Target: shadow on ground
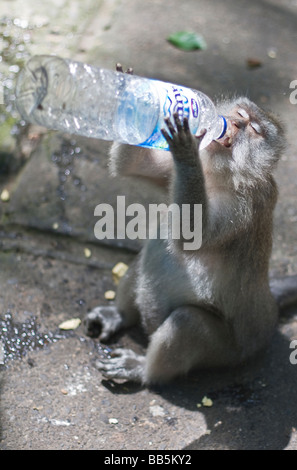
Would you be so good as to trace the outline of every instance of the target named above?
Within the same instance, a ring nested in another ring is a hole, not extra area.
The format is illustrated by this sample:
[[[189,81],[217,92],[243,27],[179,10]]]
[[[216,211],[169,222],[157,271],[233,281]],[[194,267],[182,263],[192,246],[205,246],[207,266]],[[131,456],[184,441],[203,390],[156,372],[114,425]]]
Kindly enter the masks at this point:
[[[207,431],[197,439],[193,438],[192,442],[182,449],[187,450],[281,450],[287,447],[293,434],[296,433],[297,422],[296,395],[297,380],[296,367],[290,363],[289,358],[291,353],[290,342],[279,330],[274,336],[270,348],[261,354],[250,363],[231,370],[196,371],[183,380],[179,380],[167,386],[152,389],[167,401],[183,409],[203,413],[207,427]],[[103,379],[102,384],[114,395],[133,395],[141,389],[139,385],[130,383],[119,384]],[[197,402],[197,397],[203,397],[207,389],[207,398],[212,399],[212,407],[206,407]],[[174,417],[170,425],[174,426]]]

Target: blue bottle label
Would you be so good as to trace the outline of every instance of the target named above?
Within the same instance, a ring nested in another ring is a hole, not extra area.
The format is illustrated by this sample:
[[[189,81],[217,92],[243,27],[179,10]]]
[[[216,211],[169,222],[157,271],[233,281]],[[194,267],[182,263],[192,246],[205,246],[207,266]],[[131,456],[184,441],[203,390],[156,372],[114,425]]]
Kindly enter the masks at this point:
[[[151,136],[143,143],[139,145],[144,147],[168,150],[168,145],[161,132],[161,129],[165,127],[164,118],[171,118],[177,112],[182,122],[185,117],[188,118],[191,131],[194,135],[197,131],[199,122],[199,108],[197,99],[195,94],[191,89],[159,81],[152,80],[152,83],[158,92],[160,105],[160,115],[156,126]]]

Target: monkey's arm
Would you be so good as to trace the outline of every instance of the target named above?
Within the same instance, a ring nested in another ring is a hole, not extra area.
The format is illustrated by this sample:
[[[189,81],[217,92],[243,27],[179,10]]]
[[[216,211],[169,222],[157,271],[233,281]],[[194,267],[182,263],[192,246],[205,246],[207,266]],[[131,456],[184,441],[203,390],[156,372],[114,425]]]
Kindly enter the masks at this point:
[[[109,169],[112,175],[145,177],[162,186],[167,186],[172,172],[173,166],[172,157],[170,152],[159,150],[152,150],[145,148],[138,147],[125,144],[114,143],[111,148],[110,152]]]
[[[162,131],[164,137],[167,141],[173,157],[174,165],[174,175],[172,183],[172,202],[178,205],[181,212],[179,232],[180,236],[176,243],[184,242],[184,232],[182,211],[184,210],[184,205],[187,205],[190,211],[189,224],[187,231],[193,233],[195,226],[195,205],[202,204],[203,218],[207,212],[207,198],[205,188],[204,177],[202,168],[198,154],[198,146],[204,135],[205,131],[197,139],[193,136],[189,128],[188,120],[185,118],[182,125],[177,114],[174,114],[175,128],[170,119],[164,119],[171,136],[164,128]]]
[[[169,145],[173,157],[175,170],[175,175],[173,185],[173,199],[178,205],[187,204],[200,204],[207,205],[207,201],[204,178],[202,167],[198,154],[198,148],[202,139],[205,134],[204,130],[199,138],[193,136],[189,128],[188,120],[185,118],[182,125],[177,114],[174,114],[176,129],[168,118],[164,120],[171,134],[171,138],[165,129],[162,132]]]
[[[206,188],[205,179],[199,155],[199,146],[205,132],[200,135],[202,136],[195,137],[191,134],[187,118],[182,125],[177,115],[174,115],[176,129],[168,119],[165,121],[171,136],[164,129],[162,132],[169,145],[174,161],[174,175],[172,187],[172,199],[181,209],[183,204],[188,204],[190,207],[190,231],[193,232],[195,223],[195,217],[194,205],[202,204],[202,234],[203,244],[208,244],[227,241],[244,229],[251,220],[247,202],[238,197],[228,188],[217,190],[215,194],[208,194]],[[180,232],[183,233],[182,226]]]

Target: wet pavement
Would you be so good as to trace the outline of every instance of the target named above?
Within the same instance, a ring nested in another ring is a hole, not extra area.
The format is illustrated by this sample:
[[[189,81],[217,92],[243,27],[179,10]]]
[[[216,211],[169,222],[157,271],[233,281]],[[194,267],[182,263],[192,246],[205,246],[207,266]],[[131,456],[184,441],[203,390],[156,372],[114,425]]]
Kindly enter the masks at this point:
[[[290,341],[297,338],[297,311],[283,318],[268,350],[254,362],[236,370],[197,373],[161,389],[150,390],[128,383],[116,384],[104,380],[94,365],[97,356],[106,356],[113,346],[130,346],[137,351],[143,350],[145,343],[140,331],[136,328],[106,345],[85,336],[82,324],[74,331],[63,331],[58,327],[63,321],[74,318],[82,319],[89,309],[100,304],[109,304],[104,292],[116,289],[111,270],[119,261],[130,265],[141,244],[128,240],[112,240],[104,244],[94,238],[94,207],[103,202],[116,206],[117,195],[125,195],[128,204],[135,202],[146,204],[163,200],[156,191],[153,202],[149,197],[149,183],[143,182],[140,189],[129,179],[108,177],[107,158],[109,143],[67,135],[27,125],[2,109],[0,114],[0,377],[0,449],[163,449],[297,449],[297,413],[296,400],[297,366],[290,363]],[[297,272],[296,230],[297,224],[296,193],[297,155],[296,132],[296,105],[290,103],[290,82],[297,78],[296,52],[297,2],[292,0],[258,2],[193,0],[143,3],[139,10],[137,0],[84,0],[51,0],[46,3],[28,0],[2,0],[0,18],[0,79],[9,87],[25,59],[34,53],[54,53],[111,68],[120,60],[125,67],[133,66],[137,74],[183,84],[207,92],[211,97],[246,93],[257,102],[277,112],[287,126],[288,147],[276,173],[280,194],[275,216],[275,232],[271,271],[276,274]],[[166,40],[170,33],[184,29],[196,31],[205,37],[207,50],[187,53],[175,49]],[[212,400],[212,407],[202,406],[204,396]]]

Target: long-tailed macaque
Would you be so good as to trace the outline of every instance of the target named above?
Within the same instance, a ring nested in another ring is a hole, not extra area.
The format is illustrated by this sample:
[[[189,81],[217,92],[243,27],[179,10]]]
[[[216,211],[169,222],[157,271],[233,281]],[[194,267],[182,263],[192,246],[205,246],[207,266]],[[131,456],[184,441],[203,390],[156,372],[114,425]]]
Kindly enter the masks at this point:
[[[203,135],[192,136],[186,118],[181,122],[176,114],[173,122],[166,120],[163,134],[169,144],[170,152],[150,150],[121,144],[113,144],[110,155],[110,166],[112,174],[150,178],[155,184],[163,185],[170,203],[194,205],[201,204],[203,213],[202,244],[198,250],[184,250],[182,240],[150,239],[146,244],[120,283],[115,306],[104,306],[96,308],[87,315],[85,322],[88,334],[101,327],[100,339],[105,342],[117,331],[140,322],[149,337],[149,344],[145,357],[126,349],[117,349],[111,358],[97,362],[105,378],[118,378],[137,381],[147,385],[166,382],[193,369],[235,365],[245,360],[267,345],[278,320],[278,303],[284,305],[286,298],[297,297],[297,275],[283,280],[284,291],[276,281],[269,286],[268,269],[272,246],[273,213],[277,198],[277,187],[272,174],[284,148],[284,132],[278,120],[245,97],[217,103],[218,112],[228,118],[228,131],[220,141],[215,141],[199,152],[199,145]]]

